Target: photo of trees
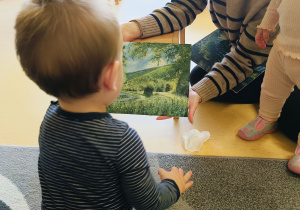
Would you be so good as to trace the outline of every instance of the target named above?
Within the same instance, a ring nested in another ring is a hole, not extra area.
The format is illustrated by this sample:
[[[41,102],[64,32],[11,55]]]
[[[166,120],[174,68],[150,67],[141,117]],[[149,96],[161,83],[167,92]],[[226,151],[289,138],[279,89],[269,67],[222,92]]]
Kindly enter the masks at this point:
[[[189,81],[190,69],[191,49],[191,45],[179,44],[149,43],[137,42],[124,42],[123,47],[123,88],[118,98],[114,103],[107,107],[107,111],[111,113],[134,114],[147,115],[168,116],[187,117],[188,111],[188,103]]]

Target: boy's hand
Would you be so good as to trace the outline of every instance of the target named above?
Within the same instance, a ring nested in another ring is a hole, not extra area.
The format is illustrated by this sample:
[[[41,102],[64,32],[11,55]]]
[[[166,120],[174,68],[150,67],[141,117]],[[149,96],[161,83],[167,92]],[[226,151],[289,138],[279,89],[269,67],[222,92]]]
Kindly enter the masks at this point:
[[[257,31],[255,38],[256,44],[263,49],[267,48],[266,47],[266,44],[269,38],[270,31],[269,31],[266,29],[264,29],[258,28]]]
[[[193,124],[193,119],[194,115],[199,103],[201,103],[202,100],[200,96],[194,91],[190,88],[189,91],[189,100],[188,104],[189,103],[188,107],[189,109],[188,118],[190,123]]]
[[[129,22],[127,23],[121,24],[121,32],[122,30],[123,41],[132,41],[140,37],[141,37],[142,34],[138,25],[134,22]]]
[[[193,185],[193,181],[188,180],[190,179],[192,175],[192,171],[188,171],[185,175],[184,172],[180,167],[179,169],[176,167],[172,167],[171,171],[167,171],[161,168],[158,171],[159,176],[160,174],[161,180],[168,179],[174,180],[178,187],[180,191],[180,195],[181,194],[191,187]]]

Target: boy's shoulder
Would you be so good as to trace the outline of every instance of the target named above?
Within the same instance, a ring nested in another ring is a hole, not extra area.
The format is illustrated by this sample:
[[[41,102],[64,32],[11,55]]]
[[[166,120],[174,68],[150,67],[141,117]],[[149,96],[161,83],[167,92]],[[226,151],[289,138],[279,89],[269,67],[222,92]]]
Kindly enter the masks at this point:
[[[58,102],[59,101],[51,101],[51,103],[48,109],[47,110],[44,120],[51,120],[55,119],[56,122],[60,121],[64,121],[64,123],[69,123],[80,124],[83,126],[88,126],[101,128],[102,127],[110,127],[111,129],[112,130],[120,132],[126,132],[126,130],[133,130],[126,122],[119,120],[115,118],[110,114],[106,112],[104,113],[98,113],[94,112],[88,113],[74,113],[63,110],[60,106]]]
[[[43,131],[48,130],[48,131],[53,129],[60,128],[60,129],[75,135],[89,136],[93,136],[93,140],[97,141],[108,136],[110,140],[114,142],[121,142],[126,141],[139,140],[139,136],[133,128],[129,127],[128,123],[118,119],[114,118],[111,114],[107,113],[99,113],[95,112],[87,113],[74,113],[66,111],[61,108],[57,102],[51,102],[43,121],[41,127]]]
[[[133,132],[134,133],[138,133],[134,130],[136,129],[131,128],[128,124],[129,123],[123,122],[125,121],[119,120],[117,119],[112,117],[110,120],[112,123],[114,128],[118,128],[118,129],[123,131],[123,133],[129,133]]]

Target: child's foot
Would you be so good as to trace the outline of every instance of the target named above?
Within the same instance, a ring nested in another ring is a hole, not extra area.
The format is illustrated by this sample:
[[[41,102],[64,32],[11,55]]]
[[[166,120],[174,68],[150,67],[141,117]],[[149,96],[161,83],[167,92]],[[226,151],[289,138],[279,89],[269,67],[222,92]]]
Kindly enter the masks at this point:
[[[277,130],[278,124],[277,126],[277,122],[270,122],[265,120],[259,116],[257,116],[254,120],[250,122],[239,130],[238,133],[238,134],[242,139],[247,140],[256,140],[262,137],[263,135],[271,133]]]
[[[298,145],[295,151],[295,155],[289,160],[288,165],[289,170],[295,173],[300,174],[300,145]]]

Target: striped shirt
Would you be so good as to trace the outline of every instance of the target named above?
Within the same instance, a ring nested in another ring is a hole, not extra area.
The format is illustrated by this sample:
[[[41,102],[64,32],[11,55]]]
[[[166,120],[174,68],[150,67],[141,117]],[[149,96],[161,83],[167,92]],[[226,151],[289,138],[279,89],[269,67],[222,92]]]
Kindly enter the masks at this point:
[[[51,106],[49,107],[41,125],[39,138],[40,152],[38,165],[40,182],[42,190],[42,209],[132,209],[132,207],[139,209],[165,209],[173,204],[179,199],[180,193],[178,188],[174,181],[167,179],[157,184],[154,180],[150,172],[145,150],[141,141],[135,130],[131,128],[124,122],[114,119],[109,113],[72,113],[62,110],[57,102],[52,102]]]
[[[262,64],[267,59],[275,37],[278,32],[278,28],[271,34],[266,49],[259,48],[255,43],[256,27],[260,24],[270,0],[211,0],[208,7],[210,12],[213,23],[220,29],[225,31],[233,46],[231,50],[220,62],[215,64],[207,75],[197,83],[193,85],[192,89],[198,93],[201,97],[203,102],[223,94],[230,90],[243,81],[253,73],[253,66]],[[138,23],[143,34],[142,38],[159,35],[182,29],[193,22],[198,14],[199,14],[207,7],[208,3],[206,0],[173,0],[162,8],[154,10],[151,14],[139,19],[131,20]]]

